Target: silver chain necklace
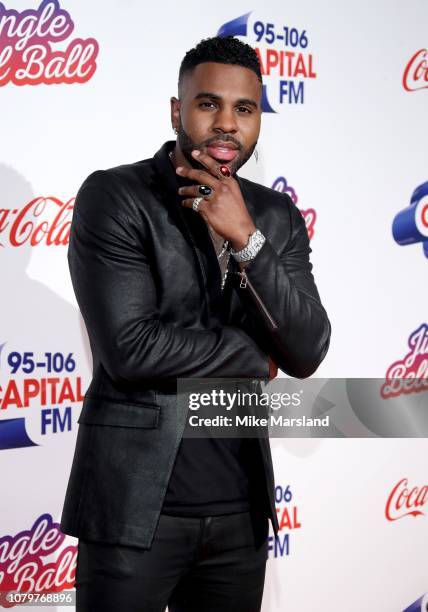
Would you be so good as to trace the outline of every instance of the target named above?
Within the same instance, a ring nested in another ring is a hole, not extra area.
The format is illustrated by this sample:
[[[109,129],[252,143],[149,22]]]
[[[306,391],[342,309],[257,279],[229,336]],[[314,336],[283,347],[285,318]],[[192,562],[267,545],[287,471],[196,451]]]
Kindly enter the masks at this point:
[[[222,250],[221,251],[217,256],[218,259],[220,260],[227,249],[229,245],[229,241],[227,240],[225,240],[223,244]],[[230,251],[229,254],[230,256]]]
[[[223,290],[225,285],[225,284],[229,269],[228,268],[230,257],[230,251],[228,251],[226,266],[221,285],[221,290]]]
[[[224,287],[228,273],[228,268],[230,257],[229,240],[224,240],[222,248],[220,252],[217,256],[219,263],[220,268],[220,261],[225,253],[227,253],[226,265],[221,284],[221,291]],[[207,226],[213,242],[215,244],[214,236],[211,230],[210,226]]]

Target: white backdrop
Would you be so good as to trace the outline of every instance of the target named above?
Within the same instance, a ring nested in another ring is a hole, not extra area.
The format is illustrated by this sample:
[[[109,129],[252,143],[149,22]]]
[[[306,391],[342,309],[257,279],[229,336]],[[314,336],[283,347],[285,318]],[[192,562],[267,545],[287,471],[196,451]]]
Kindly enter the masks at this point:
[[[56,533],[71,463],[82,396],[90,380],[91,363],[86,336],[68,275],[66,236],[76,190],[91,171],[151,157],[165,140],[173,139],[169,115],[169,98],[176,93],[178,69],[184,53],[203,38],[216,35],[222,26],[248,13],[241,38],[259,49],[263,59],[269,51],[302,54],[300,76],[280,75],[275,67],[266,79],[268,100],[275,111],[263,113],[258,164],[253,158],[240,173],[270,187],[283,176],[311,230],[312,262],[316,283],[332,324],[332,345],[316,377],[386,377],[391,365],[409,356],[406,373],[428,376],[427,265],[420,234],[414,232],[416,244],[400,245],[393,239],[392,224],[396,215],[408,206],[414,189],[428,181],[427,144],[428,77],[422,63],[414,79],[402,80],[411,57],[428,46],[428,5],[421,0],[411,0],[405,4],[387,1],[266,1],[257,6],[242,1],[141,3],[135,0],[83,2],[65,0],[52,4],[56,12],[66,11],[73,22],[64,41],[42,42],[58,52],[77,39],[95,39],[98,52],[93,74],[86,82],[17,84],[4,77],[6,68],[18,78],[18,64],[7,64],[3,49],[10,45],[15,63],[20,56],[19,36],[6,40],[6,23],[0,31],[0,106],[1,110],[0,193],[0,469],[2,473],[0,539],[0,589],[10,589],[22,580],[55,578],[59,589],[72,585],[76,540]],[[381,439],[295,440],[275,439],[271,441],[278,492],[278,512],[290,516],[276,544],[271,537],[263,612],[350,611],[401,612],[428,592],[426,545],[428,534],[427,439]],[[8,11],[38,10],[38,2],[16,0],[0,4],[0,20]],[[303,98],[290,102],[291,93],[279,104],[280,80],[288,92],[302,84]],[[391,503],[395,508],[394,521],[386,512],[388,497],[401,479],[406,479]],[[43,530],[53,529],[51,539],[27,533],[38,520]],[[416,490],[407,507],[397,495],[406,486]],[[408,343],[413,333],[421,327],[420,344],[413,348]],[[48,228],[60,244],[48,244]],[[310,58],[313,77],[303,77]],[[297,54],[287,58],[295,68]],[[286,501],[279,499],[288,486]],[[41,42],[28,39],[27,47]],[[64,571],[57,565],[64,556]]]

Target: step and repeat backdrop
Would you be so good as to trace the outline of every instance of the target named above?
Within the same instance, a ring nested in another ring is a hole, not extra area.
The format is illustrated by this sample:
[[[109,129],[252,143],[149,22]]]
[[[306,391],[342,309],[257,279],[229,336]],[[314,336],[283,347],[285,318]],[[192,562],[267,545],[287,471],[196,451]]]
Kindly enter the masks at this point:
[[[91,360],[86,332],[74,298],[66,258],[75,195],[84,178],[94,170],[150,158],[163,142],[174,137],[170,123],[169,98],[177,93],[178,68],[185,52],[206,37],[232,34],[256,48],[264,78],[263,112],[258,161],[252,158],[240,174],[289,194],[306,219],[316,283],[332,324],[331,347],[315,378],[428,378],[427,276],[428,272],[428,5],[421,0],[404,3],[362,0],[231,2],[142,3],[135,0],[99,0],[91,3],[74,0],[3,0],[0,4],[0,475],[0,607],[16,607],[5,600],[8,591],[32,589],[61,592],[74,586],[77,540],[61,533],[58,525],[71,464],[83,396],[91,378]],[[271,531],[263,611],[394,612],[428,610],[428,439],[373,437],[369,438],[307,439],[271,439],[280,530],[276,539]],[[395,387],[394,397],[421,392],[420,385]]]

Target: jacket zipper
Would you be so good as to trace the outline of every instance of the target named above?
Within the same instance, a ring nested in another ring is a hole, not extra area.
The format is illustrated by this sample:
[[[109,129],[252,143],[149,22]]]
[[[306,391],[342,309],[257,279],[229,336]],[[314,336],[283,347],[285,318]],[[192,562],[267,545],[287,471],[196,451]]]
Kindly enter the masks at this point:
[[[275,321],[271,315],[262,301],[258,293],[252,284],[244,270],[236,272],[241,278],[239,287],[243,289],[247,287],[253,295],[258,305],[265,316],[271,325],[272,329],[277,329],[278,327]]]

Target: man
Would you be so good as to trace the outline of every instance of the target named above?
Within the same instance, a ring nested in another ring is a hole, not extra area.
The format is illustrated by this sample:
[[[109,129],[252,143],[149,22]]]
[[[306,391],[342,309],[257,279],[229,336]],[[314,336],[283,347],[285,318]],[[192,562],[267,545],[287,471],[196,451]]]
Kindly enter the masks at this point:
[[[61,523],[62,531],[79,538],[76,579],[77,610],[119,610],[149,612],[204,612],[216,611],[253,612],[261,608],[267,553],[268,517],[277,533],[272,462],[268,439],[191,439],[183,437],[186,415],[177,402],[177,378],[273,378],[277,365],[289,375],[301,378],[312,375],[327,352],[331,328],[311,273],[310,248],[303,218],[288,196],[239,177],[236,172],[254,152],[260,130],[262,81],[257,55],[251,47],[231,37],[206,39],[184,57],[179,74],[179,98],[171,98],[171,119],[178,141],[165,143],[153,158],[91,174],[84,182],[76,199],[68,258],[73,285],[88,332],[93,356],[93,378],[85,396],[73,463]]]

